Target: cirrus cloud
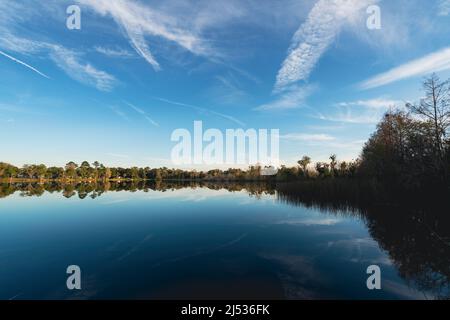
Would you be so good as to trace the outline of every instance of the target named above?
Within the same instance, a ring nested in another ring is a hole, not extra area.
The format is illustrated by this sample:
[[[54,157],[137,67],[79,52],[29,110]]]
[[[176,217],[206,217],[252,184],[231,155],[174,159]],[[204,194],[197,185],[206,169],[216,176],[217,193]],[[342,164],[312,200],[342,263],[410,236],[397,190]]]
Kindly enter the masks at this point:
[[[371,4],[377,3],[377,0],[319,0],[315,5],[309,14],[307,19],[297,31],[292,39],[287,58],[283,61],[282,66],[277,75],[275,87],[275,91],[281,91],[287,86],[298,81],[307,80],[319,60],[333,42],[346,22],[354,20],[356,15]]]
[[[383,73],[377,75],[360,83],[359,87],[364,90],[375,88],[389,84],[398,81],[413,77],[420,76],[435,72],[450,70],[450,47],[448,47],[435,52],[393,68]]]
[[[159,62],[156,60],[149,47],[145,38],[147,36],[159,37],[175,43],[194,54],[199,55],[207,55],[210,51],[207,45],[202,41],[198,35],[179,26],[180,22],[169,15],[138,2],[134,1],[116,0],[112,2],[108,0],[77,0],[77,2],[88,7],[101,16],[111,16],[116,22],[125,32],[133,49],[153,67],[156,71],[161,69]]]

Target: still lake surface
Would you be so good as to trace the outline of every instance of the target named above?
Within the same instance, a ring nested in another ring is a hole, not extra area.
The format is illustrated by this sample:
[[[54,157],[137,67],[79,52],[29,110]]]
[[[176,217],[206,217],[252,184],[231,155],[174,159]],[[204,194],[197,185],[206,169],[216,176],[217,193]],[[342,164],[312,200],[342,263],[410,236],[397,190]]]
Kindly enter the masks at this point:
[[[226,189],[192,188],[161,190],[142,190],[106,192],[98,196],[75,194],[65,197],[59,192],[44,192],[38,196],[24,196],[23,192],[16,191],[0,199],[0,299],[229,299],[430,299],[447,296],[449,291],[450,243],[415,224],[396,220],[397,226],[390,220],[379,222],[352,211],[319,209],[282,201],[276,192],[249,193],[246,189],[231,191]],[[66,268],[70,265],[79,265],[82,272],[82,290],[69,291],[66,287]],[[366,285],[368,265],[379,265],[382,273],[382,290],[368,290]]]

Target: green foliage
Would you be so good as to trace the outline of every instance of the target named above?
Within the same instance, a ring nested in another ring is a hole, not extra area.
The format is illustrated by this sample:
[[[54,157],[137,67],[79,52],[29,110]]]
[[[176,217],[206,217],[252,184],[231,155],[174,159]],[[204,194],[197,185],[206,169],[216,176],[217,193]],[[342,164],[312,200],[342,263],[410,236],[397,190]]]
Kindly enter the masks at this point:
[[[390,188],[405,190],[419,190],[429,188],[448,188],[450,179],[450,141],[447,136],[450,125],[450,81],[443,82],[434,74],[424,81],[425,97],[419,104],[407,104],[408,112],[396,110],[390,110],[385,114],[374,133],[366,143],[358,160],[350,162],[340,162],[335,154],[330,155],[329,162],[318,162],[311,166],[311,158],[305,155],[297,162],[299,166],[291,167],[281,166],[275,176],[263,176],[259,165],[250,166],[247,170],[232,168],[225,170],[216,169],[202,172],[165,168],[137,168],[109,168],[96,161],[90,165],[88,161],[83,161],[80,166],[71,160],[64,168],[52,167],[48,168],[44,165],[24,165],[21,169],[6,163],[0,163],[0,179],[10,181],[16,179],[29,180],[88,181],[134,181],[149,180],[160,181],[173,180],[182,181],[186,180],[231,181],[283,181],[338,180],[335,178],[363,179]]]

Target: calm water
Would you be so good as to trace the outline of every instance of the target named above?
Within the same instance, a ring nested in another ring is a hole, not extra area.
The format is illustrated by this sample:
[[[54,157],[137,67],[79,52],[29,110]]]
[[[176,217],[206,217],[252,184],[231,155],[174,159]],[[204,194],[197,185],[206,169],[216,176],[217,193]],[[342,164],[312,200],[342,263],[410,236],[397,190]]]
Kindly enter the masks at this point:
[[[0,299],[61,299],[82,298],[95,299],[114,298],[137,299],[186,298],[261,298],[318,299],[322,298],[355,299],[426,299],[448,294],[449,276],[449,243],[440,236],[436,237],[418,225],[405,233],[408,223],[403,221],[398,228],[387,218],[387,223],[349,212],[320,210],[278,200],[277,193],[252,195],[244,189],[237,191],[186,188],[175,190],[144,190],[105,192],[99,197],[88,197],[86,192],[67,198],[58,192],[42,194],[38,197],[24,197],[19,191],[0,199]],[[82,291],[73,292],[66,289],[66,267],[73,264],[80,265],[82,272]],[[366,286],[366,268],[372,264],[380,265],[382,273],[382,290],[369,291]]]

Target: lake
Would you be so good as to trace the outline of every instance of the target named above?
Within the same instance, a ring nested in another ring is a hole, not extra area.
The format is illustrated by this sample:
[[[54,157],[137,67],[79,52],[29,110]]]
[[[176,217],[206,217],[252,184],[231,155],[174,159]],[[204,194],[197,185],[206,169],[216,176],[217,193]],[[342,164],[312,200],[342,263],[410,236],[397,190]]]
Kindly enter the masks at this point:
[[[398,208],[377,208],[366,211],[357,208],[339,209],[302,203],[282,196],[275,188],[263,186],[206,186],[176,185],[161,187],[129,186],[101,188],[86,186],[3,185],[0,200],[0,299],[427,299],[449,297],[450,262],[449,219],[439,217],[440,212],[429,216],[422,212],[400,213]],[[66,267],[77,264],[81,269],[82,289],[71,291],[66,288]],[[368,290],[366,281],[369,276],[366,271],[371,264],[381,268],[381,290]]]

